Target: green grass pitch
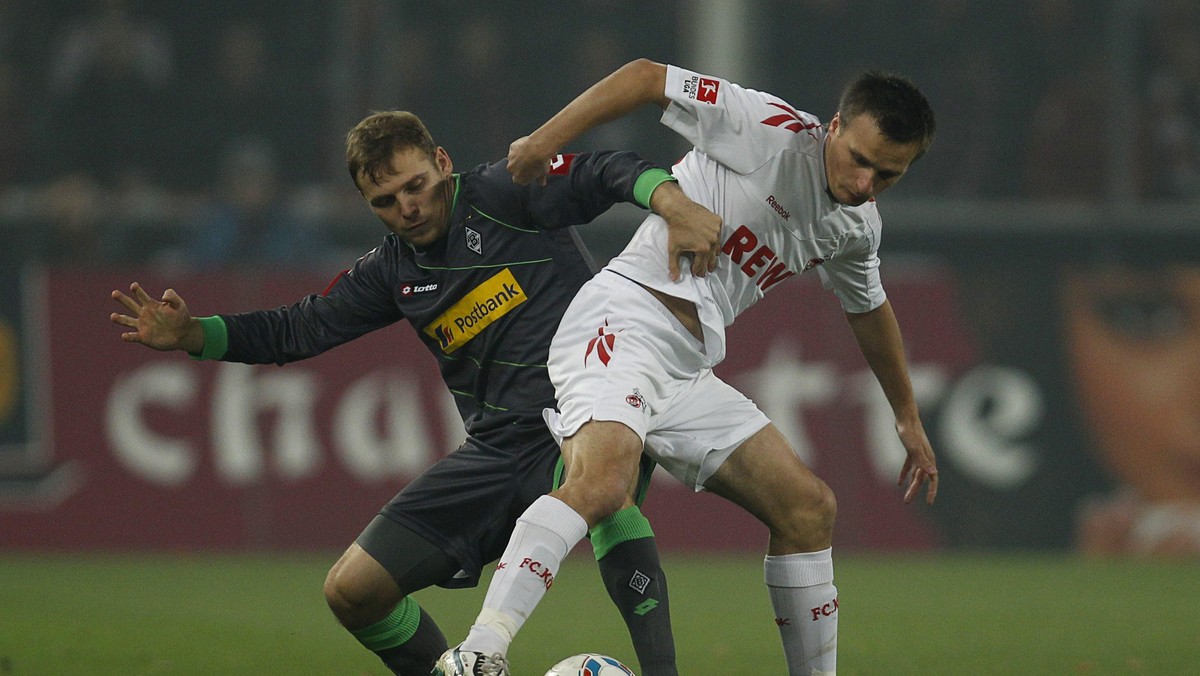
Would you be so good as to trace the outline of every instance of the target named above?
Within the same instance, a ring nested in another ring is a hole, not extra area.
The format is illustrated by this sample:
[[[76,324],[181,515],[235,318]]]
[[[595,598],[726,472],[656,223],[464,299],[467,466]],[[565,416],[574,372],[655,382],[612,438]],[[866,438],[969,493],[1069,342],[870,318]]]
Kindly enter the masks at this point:
[[[839,666],[840,674],[1200,674],[1200,565],[1191,562],[1101,561],[1038,555],[974,556],[952,555],[900,556],[839,555],[836,562],[841,604]],[[205,675],[387,674],[386,670],[335,624],[320,595],[324,574],[337,555],[65,555],[0,554],[0,676],[188,674]],[[748,556],[671,556],[666,559],[681,674],[691,676],[784,673],[783,660],[761,576],[761,557]],[[632,649],[589,558],[576,554],[569,559],[555,586],[519,636],[509,656],[517,676],[539,676],[555,661],[576,652],[599,651],[633,662]],[[462,639],[482,600],[483,587],[472,590],[428,590],[417,597],[438,619],[452,642]]]

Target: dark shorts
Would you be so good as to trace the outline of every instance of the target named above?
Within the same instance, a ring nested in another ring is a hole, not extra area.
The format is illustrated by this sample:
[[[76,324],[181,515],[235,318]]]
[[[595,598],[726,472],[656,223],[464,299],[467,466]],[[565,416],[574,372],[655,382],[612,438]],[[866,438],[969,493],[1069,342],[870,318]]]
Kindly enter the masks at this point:
[[[477,586],[483,565],[499,558],[507,545],[516,519],[539,497],[551,491],[559,449],[541,418],[519,422],[469,437],[457,450],[440,460],[400,491],[383,509],[356,542],[399,580],[411,578],[414,559],[425,557],[402,530],[408,530],[452,558],[459,568],[440,579],[431,579],[428,583],[450,588]],[[408,551],[395,551],[402,546]],[[391,528],[389,522],[401,527]]]

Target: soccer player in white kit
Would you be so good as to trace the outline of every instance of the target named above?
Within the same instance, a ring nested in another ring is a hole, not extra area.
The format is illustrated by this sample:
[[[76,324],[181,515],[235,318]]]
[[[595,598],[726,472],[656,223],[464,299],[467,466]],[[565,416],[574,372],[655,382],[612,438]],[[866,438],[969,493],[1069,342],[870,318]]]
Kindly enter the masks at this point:
[[[719,250],[701,264],[709,274],[695,275],[695,261],[667,261],[666,227],[660,216],[648,216],[626,249],[580,290],[560,324],[551,348],[549,367],[560,409],[546,412],[547,422],[561,442],[568,473],[561,488],[533,503],[519,520],[490,585],[483,608],[464,643],[438,662],[443,673],[498,673],[511,640],[551,584],[563,558],[594,524],[630,503],[642,449],[693,490],[707,490],[738,504],[765,524],[771,533],[763,569],[790,674],[835,673],[838,608],[831,553],[836,502],[829,487],[812,473],[755,404],[711,372],[726,353],[725,328],[767,292],[791,276],[815,269],[840,302],[858,343],[894,411],[897,431],[907,453],[898,477],[908,503],[928,480],[926,501],[932,505],[937,493],[937,466],[913,396],[899,328],[880,281],[877,252],[882,224],[873,198],[901,178],[934,139],[934,116],[925,97],[907,79],[880,73],[865,73],[849,84],[828,127],[776,97],[717,78],[642,59],[629,63],[586,91],[534,133],[511,144],[508,168],[518,183],[541,178],[559,149],[587,130],[652,102],[665,109],[661,120],[696,146],[672,170],[687,195],[719,216]]]

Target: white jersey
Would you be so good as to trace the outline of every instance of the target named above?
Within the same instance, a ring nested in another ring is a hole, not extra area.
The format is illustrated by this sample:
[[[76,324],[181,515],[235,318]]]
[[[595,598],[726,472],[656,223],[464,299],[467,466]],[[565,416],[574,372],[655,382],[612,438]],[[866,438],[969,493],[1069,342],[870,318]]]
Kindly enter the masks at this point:
[[[832,289],[847,312],[863,313],[880,306],[886,297],[878,274],[881,221],[873,199],[855,208],[837,203],[828,194],[823,158],[826,130],[815,116],[799,111],[777,97],[669,65],[665,94],[672,100],[661,119],[695,146],[672,170],[685,194],[722,217],[721,251],[716,270],[699,279],[686,272],[677,283],[670,280],[666,258],[666,223],[654,213],[647,217],[623,252],[605,268],[664,293],[695,302],[704,332],[705,351],[713,366],[725,357],[725,327],[785,278],[817,268],[827,289]]]

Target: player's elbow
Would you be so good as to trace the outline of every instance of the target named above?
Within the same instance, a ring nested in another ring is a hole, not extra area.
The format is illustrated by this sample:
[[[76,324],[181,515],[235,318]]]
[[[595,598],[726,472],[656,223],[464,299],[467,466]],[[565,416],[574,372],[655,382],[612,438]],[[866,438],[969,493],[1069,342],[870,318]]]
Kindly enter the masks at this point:
[[[652,75],[656,72],[660,71],[664,73],[666,68],[663,64],[654,61],[645,57],[639,57],[625,64],[624,68],[643,75]]]
[[[639,98],[646,103],[653,103],[664,109],[670,103],[665,94],[666,76],[667,68],[664,64],[642,57],[629,62],[616,72],[622,76],[622,80],[634,91],[638,92]]]

